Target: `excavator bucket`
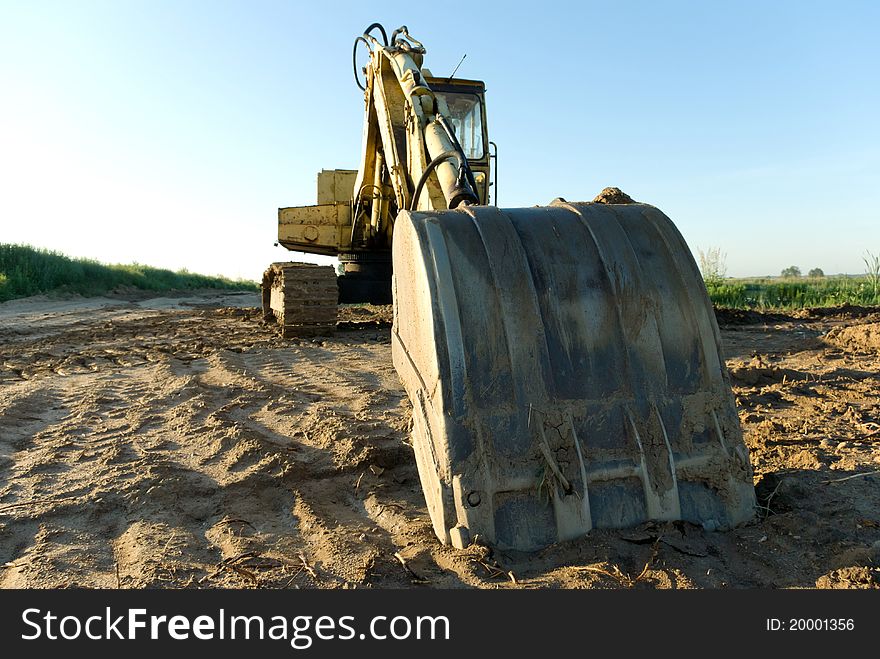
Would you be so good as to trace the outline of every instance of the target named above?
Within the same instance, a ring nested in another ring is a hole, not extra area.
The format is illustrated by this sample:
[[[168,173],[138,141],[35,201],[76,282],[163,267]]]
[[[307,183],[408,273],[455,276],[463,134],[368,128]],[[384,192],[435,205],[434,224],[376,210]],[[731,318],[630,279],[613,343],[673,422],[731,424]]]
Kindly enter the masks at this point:
[[[400,213],[396,219],[393,249],[394,293],[393,360],[413,404],[413,441],[422,485],[436,534],[444,542],[462,548],[477,540],[502,549],[530,551],[587,534],[591,529],[628,527],[649,520],[687,520],[711,530],[728,528],[752,518],[756,506],[751,468],[720,348],[719,329],[696,265],[680,233],[662,212],[647,204],[568,203],[558,199],[549,206],[515,209],[475,206],[455,210]]]

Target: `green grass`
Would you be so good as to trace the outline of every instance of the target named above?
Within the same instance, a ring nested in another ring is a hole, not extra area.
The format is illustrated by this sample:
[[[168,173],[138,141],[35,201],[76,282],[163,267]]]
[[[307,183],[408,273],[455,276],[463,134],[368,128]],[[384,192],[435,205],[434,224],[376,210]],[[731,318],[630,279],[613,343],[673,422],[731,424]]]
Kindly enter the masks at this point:
[[[871,306],[880,305],[880,288],[869,276],[828,276],[813,278],[806,277],[794,278],[733,279],[711,280],[705,283],[710,297],[715,307],[745,309],[797,309],[815,307],[832,307],[847,304],[858,306]]]
[[[92,296],[102,295],[121,287],[126,287],[156,292],[200,289],[259,290],[256,282],[195,274],[184,270],[176,272],[137,264],[125,265],[109,265],[86,259],[74,259],[59,253],[23,245],[0,243],[0,302],[44,293]],[[829,276],[825,277],[730,279],[713,278],[705,284],[715,307],[745,309],[795,309],[811,307],[830,307],[843,305],[868,306],[880,305],[880,284],[868,276]]]
[[[125,265],[106,265],[93,260],[71,258],[59,253],[23,245],[0,243],[0,302],[42,293],[77,294],[85,296],[98,296],[122,287],[127,287],[156,292],[201,289],[258,290],[255,282],[194,274],[184,270],[176,272],[137,264]]]

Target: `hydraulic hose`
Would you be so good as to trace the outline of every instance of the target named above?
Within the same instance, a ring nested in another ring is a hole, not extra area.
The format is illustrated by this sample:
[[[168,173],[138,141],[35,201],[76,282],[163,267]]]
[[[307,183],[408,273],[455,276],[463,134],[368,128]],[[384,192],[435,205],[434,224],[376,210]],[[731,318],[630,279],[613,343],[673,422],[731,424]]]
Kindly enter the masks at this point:
[[[452,158],[459,160],[459,167],[461,167],[461,158],[458,152],[450,150],[440,154],[430,162],[419,179],[409,210],[412,211],[416,210],[422,190],[429,176],[437,166],[446,160]]]
[[[365,86],[360,84],[357,71],[357,63],[356,59],[357,55],[357,46],[360,41],[367,46],[368,50],[371,50],[370,44],[364,36],[360,36],[355,39],[353,48],[352,59],[354,77],[357,85],[362,91],[366,91]]]
[[[382,37],[384,46],[388,47],[389,44],[387,34],[384,27],[378,23],[373,23],[365,29],[362,35],[356,38],[354,43],[352,57],[353,69],[355,80],[357,85],[362,91],[366,91],[365,85],[361,85],[360,81],[358,77],[356,57],[357,51],[357,46],[359,42],[363,42],[372,53],[372,47],[368,39],[371,39],[377,42],[376,38],[370,34],[373,30],[378,29]]]
[[[384,28],[381,24],[377,23],[372,23],[369,27],[365,29],[363,33],[364,37],[369,36],[373,29],[378,28],[382,35],[383,39],[384,46],[388,47],[389,43],[387,34]]]

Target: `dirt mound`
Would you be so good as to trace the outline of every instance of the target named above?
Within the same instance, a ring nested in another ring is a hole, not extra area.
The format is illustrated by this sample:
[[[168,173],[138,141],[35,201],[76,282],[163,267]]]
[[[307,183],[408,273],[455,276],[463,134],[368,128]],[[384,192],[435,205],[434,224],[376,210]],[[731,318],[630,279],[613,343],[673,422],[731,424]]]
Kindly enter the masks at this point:
[[[791,321],[795,319],[794,316],[779,312],[768,312],[752,310],[721,308],[715,307],[714,310],[717,322],[721,326],[753,325],[762,324],[768,324]]]
[[[390,327],[393,320],[393,309],[392,305],[377,305],[366,304],[362,305],[340,305],[338,312],[338,323],[342,328],[347,329],[365,328],[369,326],[378,327]]]
[[[606,187],[593,199],[593,203],[614,204],[631,204],[636,203],[632,198],[617,187]]]
[[[880,322],[867,323],[833,328],[825,335],[825,341],[848,350],[862,351],[866,350],[875,351],[880,351]]]
[[[751,386],[790,382],[810,379],[810,375],[801,371],[789,368],[783,368],[773,365],[768,365],[760,356],[756,356],[745,366],[734,367],[729,369],[730,376],[737,382]]]
[[[850,567],[834,570],[827,574],[820,577],[816,583],[816,588],[835,589],[880,589],[880,569],[862,566],[858,567]]]
[[[836,320],[849,321],[859,318],[869,318],[876,315],[880,320],[880,307],[863,307],[845,304],[837,307],[820,307],[781,311],[773,311],[749,309],[735,309],[715,307],[714,311],[718,325],[725,326],[771,324],[802,321],[807,320]]]
[[[798,318],[821,319],[831,319],[835,318],[843,320],[850,320],[856,318],[862,318],[880,314],[880,308],[872,306],[859,306],[846,303],[840,306],[826,307],[817,307],[798,310],[792,312],[793,316]]]

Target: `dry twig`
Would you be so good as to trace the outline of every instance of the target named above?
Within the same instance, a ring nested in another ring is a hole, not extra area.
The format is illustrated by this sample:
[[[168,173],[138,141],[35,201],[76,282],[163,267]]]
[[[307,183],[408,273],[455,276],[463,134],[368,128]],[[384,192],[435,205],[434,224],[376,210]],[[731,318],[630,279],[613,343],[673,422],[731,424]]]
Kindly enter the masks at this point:
[[[302,566],[306,571],[313,579],[318,580],[318,576],[312,567],[306,559],[302,552],[298,552],[298,557],[302,564]]]
[[[258,580],[255,574],[251,571],[237,564],[242,561],[261,556],[260,552],[254,551],[248,551],[234,557],[226,558],[218,564],[214,572],[201,578],[198,583],[200,584],[220,574],[225,570],[229,570],[248,579],[257,585]]]
[[[765,511],[764,518],[768,517],[772,514],[774,514],[770,507],[770,503],[782,484],[784,480],[780,479],[776,486],[767,498],[765,504],[763,505],[756,504],[756,507]]]
[[[829,480],[822,481],[823,484],[828,484],[837,483],[845,481],[856,478],[863,477],[880,474],[880,470],[875,470],[873,471],[865,472],[851,475],[837,479]]]
[[[662,535],[657,538],[653,544],[651,554],[639,575],[634,578],[625,573],[616,565],[612,564],[610,570],[602,567],[592,566],[579,566],[571,568],[577,571],[587,571],[603,575],[613,579],[626,588],[631,588],[644,579],[650,570],[652,565],[658,554],[659,545],[663,537]]]

